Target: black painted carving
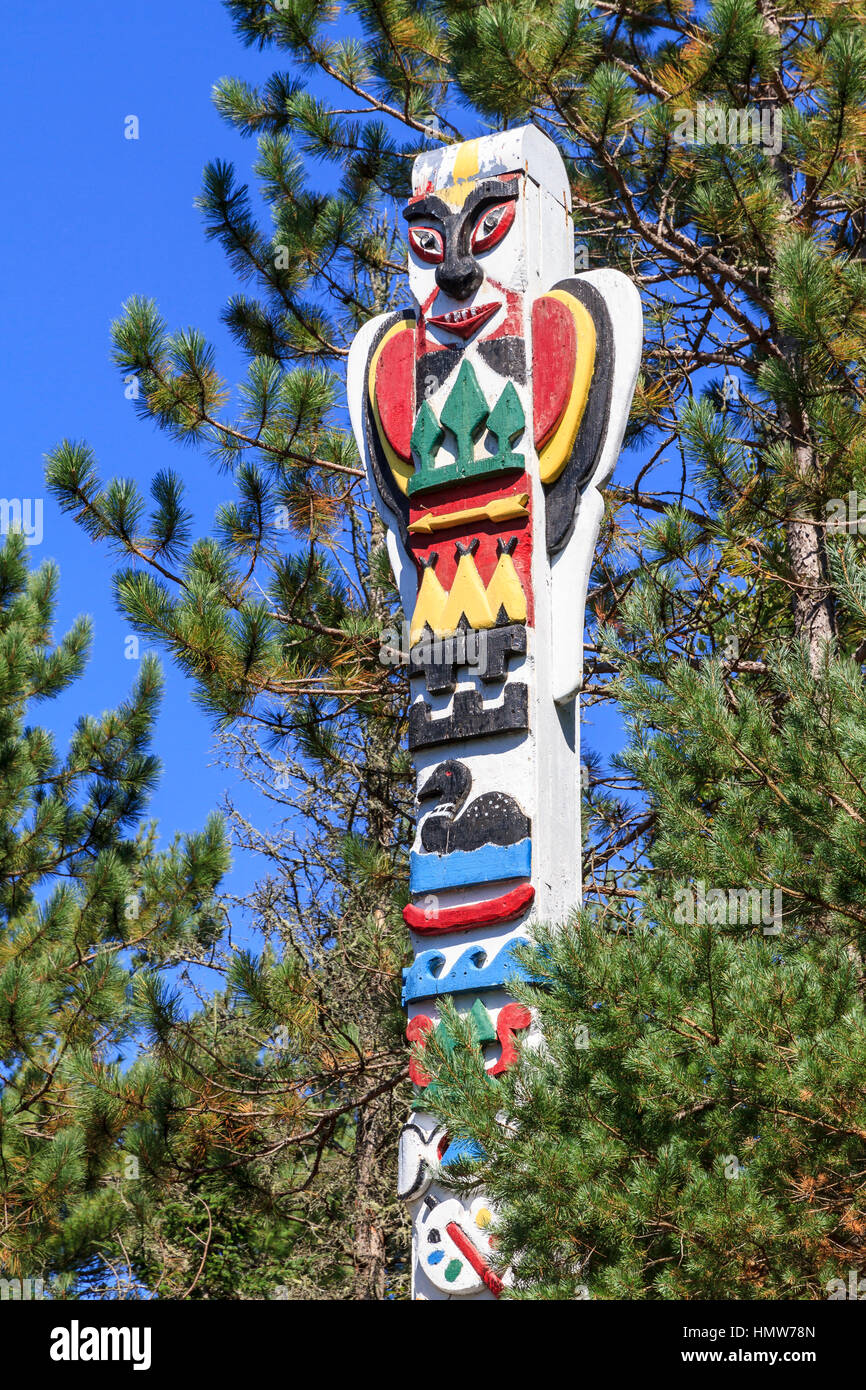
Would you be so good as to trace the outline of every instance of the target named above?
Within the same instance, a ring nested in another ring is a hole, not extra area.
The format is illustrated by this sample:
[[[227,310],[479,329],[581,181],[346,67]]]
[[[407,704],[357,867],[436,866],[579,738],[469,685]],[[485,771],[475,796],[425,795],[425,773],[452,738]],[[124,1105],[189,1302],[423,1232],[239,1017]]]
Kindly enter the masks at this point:
[[[427,690],[431,693],[443,693],[455,691],[458,668],[469,667],[487,684],[500,682],[506,678],[509,656],[523,656],[526,652],[526,630],[524,625],[506,621],[492,629],[472,630],[463,614],[459,622],[457,635],[436,639],[427,623],[424,636],[410,651],[410,675],[425,675]]]
[[[433,717],[430,707],[422,700],[415,701],[410,708],[409,717],[408,740],[410,750],[455,741],[513,731],[528,730],[528,689],[525,683],[515,683],[506,686],[502,703],[491,708],[485,708],[481,694],[476,691],[461,691],[454,695],[451,714]]]
[[[441,229],[444,252],[443,260],[436,266],[435,279],[440,288],[458,300],[468,299],[483,282],[483,270],[471,249],[470,240],[472,231],[484,207],[516,199],[520,190],[515,180],[504,180],[493,177],[478,182],[459,209],[453,208],[441,198],[432,193],[411,201],[403,211],[403,215],[409,223],[417,220],[432,221]]]
[[[574,523],[579,493],[594,470],[607,432],[613,376],[614,356],[613,335],[609,312],[602,296],[593,286],[580,279],[565,279],[552,288],[565,291],[583,304],[593,318],[596,331],[596,359],[588,398],[571,456],[560,477],[546,488],[546,540],[548,552],[553,555],[566,543]]]
[[[483,339],[477,345],[478,354],[499,375],[522,384],[526,381],[526,353],[523,339],[512,336]]]
[[[416,401],[418,405],[442,386],[462,359],[466,345],[462,344],[458,346],[447,345],[438,350],[426,352],[417,360],[415,369],[416,389]]]
[[[465,763],[450,759],[437,766],[417,794],[419,802],[436,796],[439,809],[424,820],[421,830],[421,844],[425,851],[443,854],[458,850],[471,851],[487,844],[507,846],[528,838],[531,830],[530,821],[514,798],[499,792],[485,792],[466,805],[472,785],[472,775]]]

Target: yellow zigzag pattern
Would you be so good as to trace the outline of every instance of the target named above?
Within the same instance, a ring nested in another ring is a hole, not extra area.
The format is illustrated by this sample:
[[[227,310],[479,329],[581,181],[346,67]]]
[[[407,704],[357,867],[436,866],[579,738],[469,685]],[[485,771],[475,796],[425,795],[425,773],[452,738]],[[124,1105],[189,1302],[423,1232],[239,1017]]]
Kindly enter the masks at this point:
[[[526,599],[510,554],[501,554],[489,583],[485,588],[473,557],[467,554],[460,557],[451,590],[446,591],[436,576],[432,565],[424,570],[410,629],[410,640],[413,644],[421,639],[427,623],[435,636],[446,636],[457,631],[460,619],[464,614],[471,628],[490,628],[495,626],[501,606],[510,621],[526,621]]]

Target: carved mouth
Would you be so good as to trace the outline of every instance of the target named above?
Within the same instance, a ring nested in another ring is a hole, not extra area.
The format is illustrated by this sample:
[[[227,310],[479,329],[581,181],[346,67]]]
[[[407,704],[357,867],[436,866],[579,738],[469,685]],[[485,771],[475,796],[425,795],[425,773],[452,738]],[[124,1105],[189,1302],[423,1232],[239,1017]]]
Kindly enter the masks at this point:
[[[495,302],[484,305],[450,311],[446,314],[432,317],[428,321],[430,325],[463,338],[468,338],[483,324],[488,321],[501,305]]]

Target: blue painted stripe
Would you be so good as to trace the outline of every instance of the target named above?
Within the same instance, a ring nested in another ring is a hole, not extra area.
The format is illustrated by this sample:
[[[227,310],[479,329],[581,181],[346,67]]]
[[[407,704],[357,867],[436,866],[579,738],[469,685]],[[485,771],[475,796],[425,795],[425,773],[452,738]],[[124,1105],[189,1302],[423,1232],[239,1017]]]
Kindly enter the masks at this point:
[[[528,877],[531,870],[531,840],[527,838],[509,846],[487,845],[473,851],[455,851],[443,855],[412,852],[410,856],[410,889],[412,894],[520,877]]]
[[[412,965],[404,969],[403,1004],[419,999],[469,992],[477,993],[504,985],[511,977],[530,982],[534,977],[513,957],[516,947],[530,944],[526,938],[518,938],[504,944],[497,952],[488,955],[491,947],[480,944],[469,947],[457,959],[449,971],[442,973],[446,958],[441,951],[430,950],[419,953]]]

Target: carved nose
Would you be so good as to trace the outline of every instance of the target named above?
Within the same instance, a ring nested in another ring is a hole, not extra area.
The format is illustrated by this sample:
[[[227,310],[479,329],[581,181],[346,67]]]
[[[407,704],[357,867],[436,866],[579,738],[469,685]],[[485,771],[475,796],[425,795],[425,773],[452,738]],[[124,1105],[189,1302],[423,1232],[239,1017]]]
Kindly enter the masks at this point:
[[[466,300],[479,288],[484,274],[472,256],[446,258],[437,268],[435,274],[436,281],[440,288],[457,300]]]

